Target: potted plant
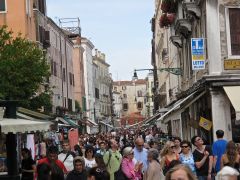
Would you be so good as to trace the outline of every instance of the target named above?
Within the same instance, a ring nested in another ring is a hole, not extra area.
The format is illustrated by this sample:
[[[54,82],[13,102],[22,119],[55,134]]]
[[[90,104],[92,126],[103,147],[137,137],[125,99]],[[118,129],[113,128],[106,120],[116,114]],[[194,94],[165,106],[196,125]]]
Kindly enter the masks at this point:
[[[159,21],[160,24],[161,29],[162,28],[168,26],[168,22],[167,15],[166,13],[163,13],[160,18],[160,23]]]
[[[170,25],[174,22],[175,18],[175,14],[174,13],[171,13],[167,14],[168,25]]]
[[[163,0],[161,4],[161,10],[165,13],[176,13],[178,5],[178,0]]]
[[[170,8],[171,4],[171,0],[163,0],[161,4],[161,10],[165,13],[167,13]]]
[[[166,27],[170,25],[174,22],[175,18],[175,14],[174,13],[166,14],[168,13],[163,13],[161,17],[160,18],[160,26],[161,28]]]

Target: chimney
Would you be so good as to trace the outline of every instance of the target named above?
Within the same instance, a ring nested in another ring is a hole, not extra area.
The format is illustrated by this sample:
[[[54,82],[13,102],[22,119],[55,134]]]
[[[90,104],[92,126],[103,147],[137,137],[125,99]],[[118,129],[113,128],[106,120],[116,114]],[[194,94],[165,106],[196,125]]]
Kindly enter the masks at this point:
[[[98,49],[95,49],[95,55],[97,58],[98,54]]]
[[[103,53],[101,53],[101,58],[104,62],[105,60],[105,54]]]

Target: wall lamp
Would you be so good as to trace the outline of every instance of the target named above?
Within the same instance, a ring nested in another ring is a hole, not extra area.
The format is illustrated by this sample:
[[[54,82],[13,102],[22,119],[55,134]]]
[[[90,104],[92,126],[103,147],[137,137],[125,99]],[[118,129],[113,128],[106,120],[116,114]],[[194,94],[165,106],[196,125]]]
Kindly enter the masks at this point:
[[[177,76],[182,75],[182,71],[181,68],[159,68],[155,69],[152,68],[148,69],[135,69],[134,72],[133,78],[134,80],[138,79],[137,72],[138,71],[154,71],[152,72],[159,70],[160,72],[165,71],[166,71],[172,74],[177,75]]]

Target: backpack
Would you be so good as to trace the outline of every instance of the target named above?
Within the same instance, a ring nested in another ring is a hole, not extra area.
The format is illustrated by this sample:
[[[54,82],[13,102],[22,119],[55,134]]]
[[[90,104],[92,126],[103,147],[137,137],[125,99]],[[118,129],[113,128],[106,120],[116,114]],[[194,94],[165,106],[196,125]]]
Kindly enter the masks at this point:
[[[114,180],[129,180],[129,178],[127,178],[127,177],[123,172],[121,167],[121,163],[120,166],[118,170],[114,173]],[[106,167],[109,165],[112,155],[111,151],[107,151],[109,152],[109,157],[108,161],[106,165]]]

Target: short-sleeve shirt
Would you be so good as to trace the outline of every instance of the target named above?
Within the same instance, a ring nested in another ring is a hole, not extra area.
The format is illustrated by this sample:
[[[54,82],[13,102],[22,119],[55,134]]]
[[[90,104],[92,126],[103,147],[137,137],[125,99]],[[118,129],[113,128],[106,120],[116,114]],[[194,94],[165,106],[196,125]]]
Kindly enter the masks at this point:
[[[205,146],[205,150],[203,151],[208,151],[209,153],[209,155],[206,160],[202,166],[203,167],[197,168],[196,169],[197,176],[208,176],[209,162],[209,156],[212,156],[212,150],[210,146]],[[195,164],[196,162],[200,162],[204,157],[204,153],[201,152],[196,149],[195,149],[193,153],[194,160]]]
[[[35,165],[35,161],[33,159],[29,158],[27,159],[23,159],[22,162],[22,169],[27,170],[33,170],[32,166]],[[28,180],[33,179],[33,172],[22,172],[22,179],[24,180]]]
[[[189,156],[186,156],[182,153],[181,152],[179,160],[182,161],[180,162],[186,165],[191,169],[194,174],[196,173],[196,170],[194,160],[192,152]]]
[[[220,171],[220,167],[221,159],[222,155],[224,154],[226,149],[227,141],[223,139],[219,139],[221,140],[218,140],[214,142],[212,147],[213,155],[216,156],[217,156],[217,160],[215,169],[216,169],[217,172]]]

